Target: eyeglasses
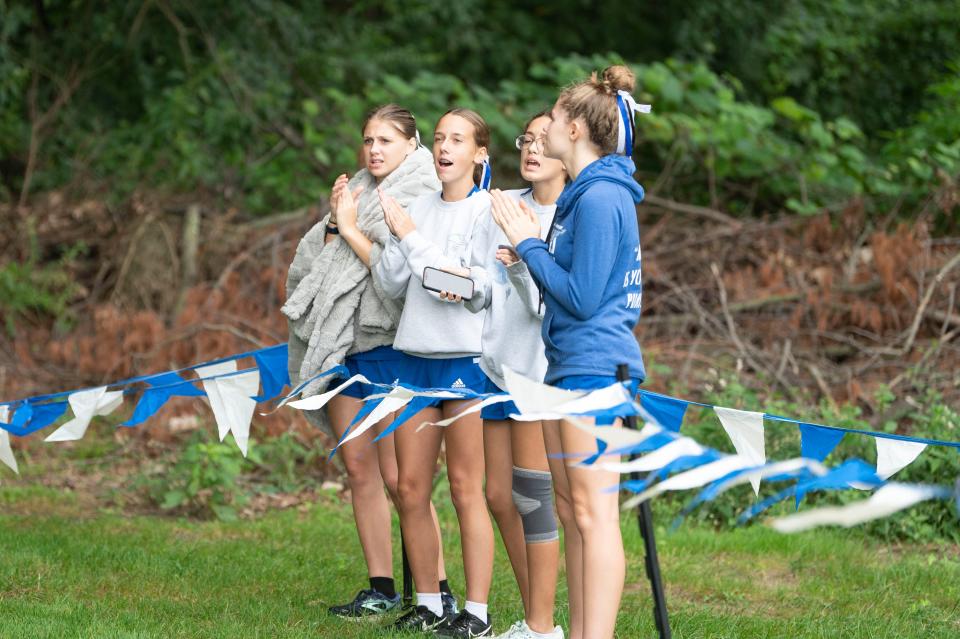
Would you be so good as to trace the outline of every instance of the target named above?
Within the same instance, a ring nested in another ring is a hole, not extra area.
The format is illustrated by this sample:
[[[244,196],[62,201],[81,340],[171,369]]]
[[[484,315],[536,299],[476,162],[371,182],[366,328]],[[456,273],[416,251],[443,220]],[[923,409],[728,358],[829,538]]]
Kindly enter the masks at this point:
[[[545,138],[544,136],[535,137],[525,134],[521,134],[515,140],[515,145],[518,150],[528,150],[535,142],[543,149]]]

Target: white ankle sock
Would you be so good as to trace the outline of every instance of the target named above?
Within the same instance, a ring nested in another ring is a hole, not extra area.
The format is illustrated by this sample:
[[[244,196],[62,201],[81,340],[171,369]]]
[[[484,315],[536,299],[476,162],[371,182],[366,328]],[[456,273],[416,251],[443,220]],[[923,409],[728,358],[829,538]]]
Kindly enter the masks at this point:
[[[563,634],[562,630],[559,626],[555,626],[549,633],[540,633],[535,631],[524,621],[523,629],[534,639],[550,639],[563,638]]]
[[[416,593],[417,605],[426,607],[434,614],[438,616],[442,616],[443,610],[441,595],[440,593],[420,593]]]
[[[487,624],[488,621],[487,611],[488,605],[485,603],[479,603],[467,600],[464,609]]]

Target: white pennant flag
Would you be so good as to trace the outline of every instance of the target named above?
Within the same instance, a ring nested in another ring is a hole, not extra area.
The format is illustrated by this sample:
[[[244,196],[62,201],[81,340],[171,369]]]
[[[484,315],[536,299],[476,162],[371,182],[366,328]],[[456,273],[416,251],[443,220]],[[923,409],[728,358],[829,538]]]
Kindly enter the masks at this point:
[[[650,436],[650,431],[639,431],[622,427],[613,427],[612,425],[596,426],[590,420],[580,417],[570,416],[560,413],[566,422],[589,434],[595,438],[604,441],[607,445],[611,455],[616,451],[635,446],[639,444]],[[582,451],[583,454],[593,454],[588,451]],[[653,429],[660,427],[651,425]]]
[[[258,392],[260,379],[259,370],[255,369],[242,373],[225,377],[215,377],[237,371],[236,360],[195,368],[196,373],[202,378],[211,377],[216,378],[202,380],[202,384],[207,395],[218,427],[218,434],[221,442],[231,431],[243,455],[247,455],[249,436],[249,429],[256,403],[251,397]]]
[[[248,451],[249,433],[253,415],[257,401],[251,398],[257,395],[260,382],[260,374],[258,368],[248,372],[219,379],[217,383],[219,387],[220,396],[226,410],[224,417],[229,421],[229,429],[242,453],[245,458]]]
[[[941,487],[903,484],[890,482],[882,487],[868,499],[841,506],[824,507],[776,519],[771,522],[772,527],[782,533],[793,533],[824,525],[839,525],[845,527],[850,527],[861,523],[888,516],[926,500],[943,497],[949,492]]]
[[[547,412],[563,404],[584,396],[585,393],[561,389],[530,380],[522,375],[511,370],[506,366],[502,366],[506,389],[522,414],[542,412]]]
[[[404,387],[398,386],[389,393],[380,402],[366,417],[363,421],[359,424],[338,444],[337,448],[358,437],[385,417],[391,413],[399,410],[411,401],[416,393]]]
[[[19,474],[18,466],[11,447],[9,437],[9,433],[0,427],[0,462],[2,462],[16,473]],[[4,421],[3,423],[8,423]]]
[[[622,509],[628,510],[647,500],[667,491],[686,490],[703,486],[735,471],[755,466],[750,460],[738,455],[724,456],[719,460],[699,466],[685,472],[672,476],[624,502]]]
[[[537,411],[529,412],[524,409],[522,415],[511,415],[511,418],[517,421],[538,421],[563,419],[569,416],[580,415],[584,413],[612,408],[632,401],[623,384],[615,383],[605,388],[596,390],[557,405],[546,411]]]
[[[103,416],[111,413],[123,403],[123,391],[117,391],[107,392],[105,386],[98,388],[75,392],[68,396],[68,402],[74,414],[74,418],[64,424],[45,439],[46,442],[76,441],[82,438],[94,416]]]
[[[594,465],[600,469],[624,474],[634,472],[650,472],[661,468],[681,457],[701,455],[706,450],[692,439],[687,437],[681,437],[642,457],[626,462],[602,462]]]
[[[751,462],[757,467],[766,464],[763,417],[763,413],[733,409],[715,406],[714,410],[731,440],[738,454]],[[756,494],[758,494],[761,481],[760,476],[756,475],[750,477],[750,482]]]
[[[887,479],[914,461],[926,447],[925,443],[906,441],[880,437],[876,437],[877,463],[877,475],[883,479]]]
[[[218,426],[219,441],[223,441],[230,429],[230,423],[225,419],[221,420],[219,416],[225,414],[225,405],[221,396],[218,376],[237,372],[237,360],[228,361],[196,368],[195,372],[202,380],[202,386],[207,395]],[[213,379],[203,379],[208,377]]]
[[[463,417],[473,413],[480,412],[483,408],[500,403],[511,401],[511,396],[495,395],[485,399],[478,403],[473,404],[449,418],[436,422],[425,422],[419,425],[416,431],[418,432],[428,426],[446,427]]]
[[[819,477],[825,475],[828,471],[821,463],[814,460],[803,458],[794,458],[785,461],[773,462],[763,467],[739,474],[725,481],[718,487],[716,495],[719,495],[736,486],[749,481],[754,477],[763,478],[784,474],[791,474],[801,470],[806,470]]]
[[[323,407],[331,399],[349,386],[355,383],[371,383],[363,376],[358,374],[351,377],[331,390],[319,395],[314,395],[295,401],[289,402],[289,406],[301,410],[317,410]]]

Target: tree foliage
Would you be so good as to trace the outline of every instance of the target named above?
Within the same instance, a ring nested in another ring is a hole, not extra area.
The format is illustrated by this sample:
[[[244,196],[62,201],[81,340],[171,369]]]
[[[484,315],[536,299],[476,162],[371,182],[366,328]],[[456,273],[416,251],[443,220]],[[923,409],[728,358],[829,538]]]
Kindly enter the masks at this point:
[[[789,208],[806,213],[860,196],[884,205],[889,201],[923,202],[935,190],[958,179],[957,123],[960,0],[880,0],[868,4],[844,0],[798,0],[774,4],[731,0],[635,7],[618,3],[465,0],[454,4],[437,0],[333,2],[254,0],[230,3],[147,0],[141,3],[94,3],[87,0],[48,0],[32,3],[0,0],[0,199],[24,203],[32,193],[67,187],[105,190],[110,197],[123,197],[140,187],[186,193],[262,215],[293,208],[318,198],[338,172],[354,168],[361,116],[374,104],[394,100],[414,110],[426,135],[438,115],[455,103],[477,108],[492,123],[497,177],[505,183],[515,180],[510,141],[527,116],[551,103],[560,87],[613,60],[626,60],[637,71],[643,96],[655,104],[654,115],[640,122],[643,144],[638,159],[646,185],[672,197],[747,213]],[[957,206],[941,198],[947,218]]]

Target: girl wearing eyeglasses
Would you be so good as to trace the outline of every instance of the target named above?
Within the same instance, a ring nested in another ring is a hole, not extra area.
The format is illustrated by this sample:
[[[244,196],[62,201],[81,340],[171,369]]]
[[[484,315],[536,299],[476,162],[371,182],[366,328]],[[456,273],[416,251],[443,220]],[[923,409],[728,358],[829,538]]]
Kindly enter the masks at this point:
[[[513,568],[524,607],[524,619],[518,620],[502,638],[543,637],[561,639],[564,632],[552,622],[559,558],[559,537],[553,503],[553,490],[540,422],[514,422],[509,416],[518,412],[512,402],[491,405],[482,410],[487,504],[496,521]],[[504,392],[503,365],[532,379],[542,380],[547,366],[540,330],[542,317],[538,291],[525,264],[521,262],[491,215],[481,221],[471,260],[470,276],[475,282],[475,295],[464,305],[476,314],[485,311],[480,366],[486,376],[486,393]],[[517,203],[539,218],[542,228],[549,228],[557,199],[565,184],[565,170],[560,162],[543,156],[543,135],[549,119],[543,111],[529,120],[515,144],[520,152],[520,173],[531,187],[493,195],[494,207],[502,197]]]

